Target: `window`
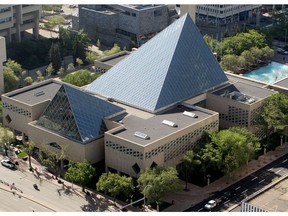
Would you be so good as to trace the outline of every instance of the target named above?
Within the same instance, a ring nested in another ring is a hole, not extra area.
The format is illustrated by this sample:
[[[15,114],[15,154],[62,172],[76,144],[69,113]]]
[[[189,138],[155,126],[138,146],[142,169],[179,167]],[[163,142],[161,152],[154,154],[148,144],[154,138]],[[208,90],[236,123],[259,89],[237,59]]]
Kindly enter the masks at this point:
[[[5,118],[8,123],[10,123],[12,120],[10,116],[8,115],[6,115]]]

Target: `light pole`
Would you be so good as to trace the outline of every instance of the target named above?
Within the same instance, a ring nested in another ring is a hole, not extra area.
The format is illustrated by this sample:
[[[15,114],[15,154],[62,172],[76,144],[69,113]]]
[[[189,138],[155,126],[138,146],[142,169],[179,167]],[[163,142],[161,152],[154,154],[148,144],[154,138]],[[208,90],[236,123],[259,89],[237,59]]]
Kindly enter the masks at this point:
[[[150,188],[153,186],[151,185],[146,185],[143,190],[144,200],[144,208],[146,205],[146,200],[145,202],[146,196],[145,198],[146,188]]]
[[[210,183],[210,179],[211,175],[209,174],[207,174],[207,185],[211,184]]]
[[[264,156],[266,153],[267,144],[264,144]]]
[[[280,144],[282,147],[283,141],[283,135],[281,135],[280,137],[281,141],[280,139]]]

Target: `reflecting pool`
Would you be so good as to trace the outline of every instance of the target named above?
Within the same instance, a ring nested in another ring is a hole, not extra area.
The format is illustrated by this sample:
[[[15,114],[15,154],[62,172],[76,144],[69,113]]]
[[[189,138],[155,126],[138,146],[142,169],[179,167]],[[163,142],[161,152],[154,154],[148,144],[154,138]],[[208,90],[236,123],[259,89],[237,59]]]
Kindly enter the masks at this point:
[[[280,63],[274,62],[272,62],[267,65],[258,69],[252,71],[243,75],[245,77],[246,77],[257,80],[267,83],[272,84],[286,77],[288,77],[288,66]]]

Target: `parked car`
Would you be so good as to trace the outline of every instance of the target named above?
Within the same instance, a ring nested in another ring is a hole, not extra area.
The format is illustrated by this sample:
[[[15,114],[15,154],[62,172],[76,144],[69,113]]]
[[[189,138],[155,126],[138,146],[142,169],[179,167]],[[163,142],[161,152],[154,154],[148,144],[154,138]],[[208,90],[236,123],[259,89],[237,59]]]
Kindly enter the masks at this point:
[[[277,48],[276,52],[277,50],[277,53],[284,55],[288,55],[288,51],[285,50],[281,48]]]
[[[1,160],[1,164],[6,167],[11,169],[15,169],[16,167],[16,166],[13,162],[8,159],[4,159],[6,160]]]

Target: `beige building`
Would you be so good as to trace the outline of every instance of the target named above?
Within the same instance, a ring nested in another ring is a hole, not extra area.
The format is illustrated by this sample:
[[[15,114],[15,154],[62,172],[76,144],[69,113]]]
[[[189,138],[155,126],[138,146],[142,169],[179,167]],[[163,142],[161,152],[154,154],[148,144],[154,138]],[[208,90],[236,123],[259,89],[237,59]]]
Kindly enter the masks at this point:
[[[37,38],[38,38],[39,30],[39,21],[41,10],[41,5],[0,5],[0,36],[5,37],[8,43],[12,41],[20,42],[21,40],[22,35],[24,31],[29,29],[33,29],[33,35]]]
[[[4,94],[4,81],[3,68],[3,64],[6,60],[7,56],[6,58],[6,51],[5,38],[0,36],[0,96],[1,96],[3,92]]]

